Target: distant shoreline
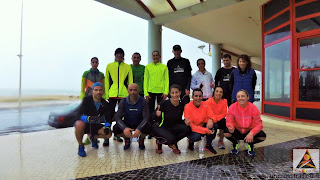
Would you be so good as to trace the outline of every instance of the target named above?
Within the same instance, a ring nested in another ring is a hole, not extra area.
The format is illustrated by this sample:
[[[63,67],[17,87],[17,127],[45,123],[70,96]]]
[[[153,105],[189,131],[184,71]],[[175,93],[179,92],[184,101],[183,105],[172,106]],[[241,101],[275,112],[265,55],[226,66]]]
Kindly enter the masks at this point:
[[[79,96],[69,95],[24,95],[21,100],[23,101],[21,102],[32,101],[42,101],[59,100],[79,100]],[[18,102],[18,96],[0,96],[0,102]]]

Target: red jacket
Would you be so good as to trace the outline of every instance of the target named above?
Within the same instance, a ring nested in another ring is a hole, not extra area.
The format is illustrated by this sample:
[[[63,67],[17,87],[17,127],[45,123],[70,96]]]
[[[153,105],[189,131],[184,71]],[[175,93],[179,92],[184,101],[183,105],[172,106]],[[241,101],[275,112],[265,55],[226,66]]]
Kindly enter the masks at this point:
[[[210,98],[206,101],[204,102],[206,103],[208,107],[210,107],[215,116],[215,119],[214,119],[216,122],[221,120],[222,119],[226,117],[228,108],[227,100],[225,99],[220,99],[218,103],[215,102],[213,97]]]
[[[207,123],[209,119],[212,119],[214,123],[216,122],[215,117],[211,109],[203,102],[201,102],[201,104],[198,108],[194,106],[193,101],[191,101],[185,106],[184,111],[184,115],[185,119],[189,118],[190,122],[190,126],[193,132],[196,132],[202,134],[210,134],[209,129],[205,127],[201,127],[206,123]]]
[[[245,134],[249,132],[249,131],[253,133],[253,135],[255,135],[260,132],[263,128],[262,120],[260,116],[260,113],[258,109],[255,105],[250,102],[248,102],[247,106],[244,108],[240,107],[239,103],[237,102],[236,102],[229,107],[228,113],[226,119],[226,125],[228,129],[233,129],[235,128],[243,134]]]

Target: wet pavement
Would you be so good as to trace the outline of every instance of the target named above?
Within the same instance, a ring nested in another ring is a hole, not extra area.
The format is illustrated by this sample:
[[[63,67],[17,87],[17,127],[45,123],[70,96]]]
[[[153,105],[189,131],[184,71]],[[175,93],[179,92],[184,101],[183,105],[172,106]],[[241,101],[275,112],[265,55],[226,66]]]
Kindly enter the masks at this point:
[[[292,169],[292,152],[294,148],[307,147],[316,148],[320,148],[320,135],[317,135],[286,142],[257,148],[255,150],[257,154],[254,158],[248,155],[246,150],[240,152],[237,155],[229,154],[220,155],[212,157],[168,165],[123,172],[98,176],[88,177],[83,179],[93,180],[94,179],[143,179],[147,180],[152,179],[192,179],[196,180],[201,179],[284,179],[282,178],[291,179],[307,179],[311,178],[318,179],[320,178],[319,174],[293,174]]]

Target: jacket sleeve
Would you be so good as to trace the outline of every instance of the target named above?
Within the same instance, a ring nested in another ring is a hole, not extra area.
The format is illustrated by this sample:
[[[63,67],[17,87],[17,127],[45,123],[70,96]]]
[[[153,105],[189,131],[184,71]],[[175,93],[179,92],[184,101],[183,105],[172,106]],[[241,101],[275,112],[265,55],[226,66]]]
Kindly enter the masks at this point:
[[[220,75],[219,71],[221,70],[219,68],[218,71],[217,71],[214,79],[215,81],[214,80],[215,84],[215,88],[217,86],[219,86]]]
[[[212,119],[214,124],[215,123],[218,121],[216,116],[213,112],[211,108],[210,108],[208,105],[206,109],[207,113],[207,116],[206,123],[208,123],[208,120],[211,119]]]
[[[217,120],[218,121],[226,117],[227,113],[227,108],[228,110],[227,105],[227,100],[225,99],[223,99],[222,110],[223,111],[219,114],[217,116],[216,114]]]
[[[125,109],[125,105],[124,101],[127,99],[125,98],[121,100],[119,104],[117,113],[115,115],[115,119],[118,126],[123,130],[126,128],[128,127],[124,124],[124,123],[122,119],[124,116]]]
[[[146,125],[148,123],[150,116],[148,104],[146,100],[144,100],[143,105],[142,116],[143,114],[143,119],[142,121],[137,128],[138,129],[141,131]]]
[[[184,113],[184,117],[185,119],[189,118],[190,119],[191,114],[190,113],[190,109],[188,103],[186,106],[185,104],[184,111],[183,115]],[[161,107],[161,106],[160,105],[160,107]]]
[[[166,65],[165,71],[165,75],[164,73],[165,77],[165,81],[164,83],[165,87],[164,85],[165,90],[164,88],[164,94],[167,95],[169,94],[169,75],[168,68]]]
[[[187,76],[186,77],[188,80],[186,88],[188,90],[190,90],[190,87],[192,75],[191,73],[192,69],[190,63],[190,61],[188,60],[186,61],[188,62],[187,69],[188,67],[187,72]]]
[[[227,114],[226,119],[226,126],[228,129],[232,129],[236,128],[234,127],[234,123],[235,117],[233,113],[234,113],[234,108],[232,108],[236,105],[231,105]]]
[[[128,86],[133,83],[133,74],[131,66],[129,64],[129,73],[128,71],[129,77],[128,82]]]
[[[112,113],[111,115],[112,109],[111,110],[112,106],[108,103],[106,103],[105,106],[106,106],[104,110],[105,122],[105,127],[110,127],[112,123]]]
[[[217,119],[217,115],[213,113],[212,108],[213,110],[214,106],[213,103],[215,103],[213,99],[214,98],[210,98],[206,101],[203,102],[208,106],[208,109],[211,109],[211,110],[213,114],[213,118],[214,122],[216,122],[220,119]]]
[[[109,82],[110,84],[109,80],[110,76],[109,78],[108,66],[107,65],[105,76],[105,81],[104,86],[105,84],[104,88],[105,86],[105,98],[106,100],[109,99],[109,86],[110,86]]]
[[[102,98],[106,99],[105,98],[106,94],[105,88],[106,90],[105,85],[105,77],[103,73],[101,72],[100,72],[103,77],[99,82],[103,85],[104,91],[104,95],[103,93]]]
[[[149,96],[148,91],[148,87],[149,77],[149,73],[147,65],[145,68],[144,75],[144,94],[145,96]]]
[[[252,132],[254,136],[258,133],[263,129],[262,119],[261,119],[259,110],[255,107],[253,107],[252,114],[253,112],[252,116],[254,123],[253,121],[253,126],[254,126],[252,130],[249,132]]]
[[[79,95],[80,100],[82,100],[85,96],[85,90],[86,78],[82,76],[81,85],[80,97]]]
[[[192,77],[191,79],[191,83],[190,88],[193,90],[197,88],[199,88],[200,84],[198,84],[196,76],[196,72]]]
[[[190,126],[192,130],[192,132],[196,132],[202,134],[210,134],[210,132],[208,128],[200,126],[198,126],[192,123],[194,122],[190,121]]]
[[[252,71],[254,71],[252,79],[252,86],[253,92],[255,92],[255,88],[257,79],[257,76],[254,70]]]

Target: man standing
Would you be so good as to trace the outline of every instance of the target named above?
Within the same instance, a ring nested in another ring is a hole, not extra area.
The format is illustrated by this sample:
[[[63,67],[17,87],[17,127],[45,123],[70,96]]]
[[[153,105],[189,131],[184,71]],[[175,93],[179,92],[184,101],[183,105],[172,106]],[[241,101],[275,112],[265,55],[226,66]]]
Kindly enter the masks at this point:
[[[92,145],[93,148],[97,149],[98,145],[97,138],[102,138],[107,139],[111,137],[112,133],[110,129],[111,123],[112,121],[110,112],[111,108],[109,104],[106,100],[102,98],[103,92],[104,94],[103,85],[99,82],[95,82],[92,87],[93,91],[91,96],[86,96],[81,103],[79,113],[81,116],[80,120],[76,121],[75,126],[74,124],[75,130],[75,135],[79,145],[78,154],[79,156],[84,157],[86,156],[85,148],[82,142],[83,136],[85,134],[90,134]],[[101,122],[105,122],[105,125],[99,123]]]
[[[139,95],[143,97],[144,97],[144,90],[143,86],[144,78],[144,74],[145,66],[140,64],[141,58],[141,57],[140,53],[136,52],[132,55],[132,59],[131,57],[133,63],[130,65],[132,69],[133,77],[133,82],[137,84],[138,84],[140,91]]]
[[[214,88],[214,84],[212,74],[205,69],[205,60],[201,58],[197,60],[197,65],[199,69],[192,77],[191,84],[191,89],[193,89],[200,88],[203,92],[203,101],[205,101],[212,97],[212,92],[213,94],[212,88]]]
[[[105,76],[106,95],[106,99],[108,99],[110,104],[112,107],[112,116],[114,115],[115,111],[116,104],[120,102],[120,100],[128,96],[127,88],[129,84],[133,83],[133,78],[131,66],[123,62],[124,60],[124,54],[125,56],[123,49],[119,48],[117,48],[114,55],[115,55],[115,62],[109,63],[107,66]],[[119,137],[115,136],[114,138],[120,142],[124,141]],[[106,141],[103,144],[107,146],[110,142]]]
[[[231,73],[235,68],[231,65],[231,61],[232,61],[231,57],[229,54],[225,54],[223,57],[223,61],[224,67],[222,67],[216,72],[215,79],[215,86],[219,86],[223,88],[223,98],[227,99],[228,103],[228,106],[230,106],[232,102],[231,101],[232,89],[230,81]]]
[[[190,96],[189,98],[190,93],[191,73],[192,68],[191,67],[189,60],[182,57],[181,56],[182,51],[180,45],[175,45],[174,44],[173,49],[174,58],[170,59],[167,64],[167,65],[169,72],[169,86],[173,85],[174,84],[178,84],[181,88],[181,95],[180,97],[183,102],[183,103],[188,104],[186,103],[190,102]]]
[[[161,57],[159,51],[155,50],[152,54],[153,63],[148,64],[145,69],[145,75],[144,84],[145,90],[144,94],[149,105],[149,112],[151,113],[154,111],[155,107],[155,101],[157,98],[157,103],[158,105],[167,98],[169,90],[169,77],[168,70],[167,66],[161,63],[160,60]]]
[[[113,131],[115,135],[119,135],[125,138],[125,143],[124,150],[130,149],[130,138],[139,138],[139,149],[145,149],[144,140],[145,136],[150,133],[151,126],[148,121],[150,117],[148,106],[148,104],[144,98],[139,95],[139,88],[137,84],[134,83],[129,85],[128,90],[129,96],[128,96],[120,101],[117,113],[115,114],[116,123],[113,127]]]

